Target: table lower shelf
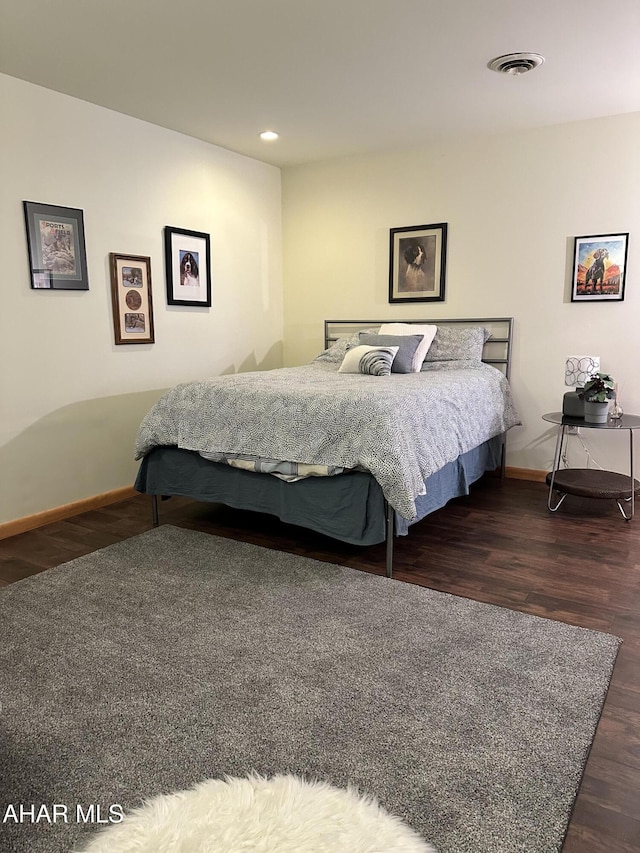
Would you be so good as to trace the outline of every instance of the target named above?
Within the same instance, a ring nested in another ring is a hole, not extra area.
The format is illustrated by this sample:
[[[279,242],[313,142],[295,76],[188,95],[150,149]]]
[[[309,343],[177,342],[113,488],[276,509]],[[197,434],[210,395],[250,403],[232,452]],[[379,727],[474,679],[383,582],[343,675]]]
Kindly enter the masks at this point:
[[[631,476],[597,469],[570,468],[557,470],[553,479],[553,487],[557,492],[578,496],[601,499],[625,500],[631,498],[630,481]],[[640,497],[640,482],[634,478],[634,491],[636,496]],[[546,484],[551,486],[552,473],[548,473],[546,477]]]

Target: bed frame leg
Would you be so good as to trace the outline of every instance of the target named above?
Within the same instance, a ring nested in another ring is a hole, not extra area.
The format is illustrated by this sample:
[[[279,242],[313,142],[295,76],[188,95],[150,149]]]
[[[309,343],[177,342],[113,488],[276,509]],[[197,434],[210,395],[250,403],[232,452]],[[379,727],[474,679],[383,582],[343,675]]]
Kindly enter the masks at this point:
[[[159,526],[159,520],[158,497],[155,493],[152,496],[152,522],[154,527]]]
[[[393,508],[389,503],[385,501],[386,515],[386,575],[388,578],[392,578],[393,562],[393,548],[394,526],[394,512]]]

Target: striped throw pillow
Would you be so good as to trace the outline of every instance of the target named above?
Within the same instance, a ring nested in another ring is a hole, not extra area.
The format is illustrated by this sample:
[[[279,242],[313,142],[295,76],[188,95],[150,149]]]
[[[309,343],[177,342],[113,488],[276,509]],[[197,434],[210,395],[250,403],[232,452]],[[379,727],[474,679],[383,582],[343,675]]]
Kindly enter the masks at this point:
[[[366,345],[360,345],[350,348],[346,353],[338,371],[344,373],[359,373],[376,376],[389,376],[394,359],[398,351],[398,347],[391,346],[387,347],[381,347]]]

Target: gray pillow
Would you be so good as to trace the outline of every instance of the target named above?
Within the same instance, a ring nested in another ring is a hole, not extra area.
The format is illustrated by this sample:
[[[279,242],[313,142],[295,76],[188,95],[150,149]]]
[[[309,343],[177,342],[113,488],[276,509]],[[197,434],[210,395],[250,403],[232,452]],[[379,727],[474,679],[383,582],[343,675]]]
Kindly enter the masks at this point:
[[[458,327],[438,326],[438,330],[425,358],[425,363],[437,361],[466,360],[481,361],[484,344],[491,334],[485,327]]]
[[[423,335],[387,335],[373,334],[366,332],[360,332],[359,339],[359,344],[387,347],[389,346],[398,347],[398,351],[390,369],[392,373],[408,373],[415,372],[412,365],[415,354],[419,346],[423,340]]]
[[[476,359],[448,359],[450,360],[424,362],[420,372],[431,371],[438,371],[460,369],[477,369],[484,364]]]
[[[359,332],[355,332],[349,336],[344,336],[331,343],[330,346],[313,359],[313,361],[336,363],[342,362],[347,350],[352,347],[356,346],[360,343],[359,338]],[[363,331],[373,333],[378,331],[378,327],[365,330]]]

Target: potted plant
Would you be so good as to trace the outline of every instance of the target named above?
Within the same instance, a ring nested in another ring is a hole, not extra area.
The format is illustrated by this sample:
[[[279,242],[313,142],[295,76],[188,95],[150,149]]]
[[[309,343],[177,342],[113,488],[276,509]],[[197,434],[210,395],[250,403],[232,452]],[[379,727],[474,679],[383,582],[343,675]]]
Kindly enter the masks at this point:
[[[610,375],[603,373],[595,373],[588,379],[579,395],[584,402],[585,421],[589,423],[606,423],[608,415],[609,401],[615,397],[615,382]]]

